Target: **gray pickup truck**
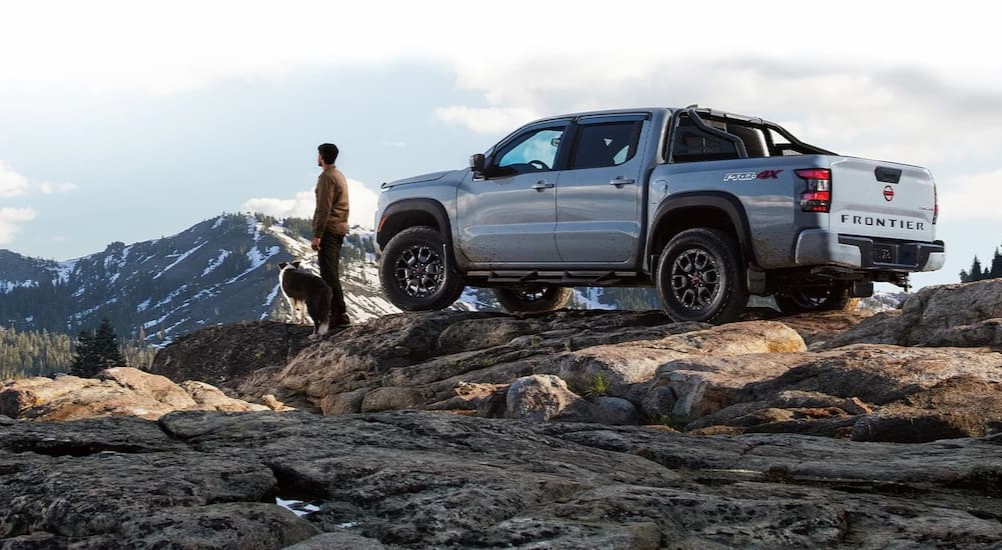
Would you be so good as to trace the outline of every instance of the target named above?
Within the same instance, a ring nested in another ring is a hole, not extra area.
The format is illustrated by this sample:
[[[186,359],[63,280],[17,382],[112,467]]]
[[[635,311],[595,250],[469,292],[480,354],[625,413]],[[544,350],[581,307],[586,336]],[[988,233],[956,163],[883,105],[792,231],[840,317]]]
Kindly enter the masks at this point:
[[[656,287],[664,309],[673,320],[727,322],[739,316],[750,295],[773,295],[780,309],[789,313],[842,308],[854,297],[870,296],[874,282],[889,282],[907,289],[909,272],[938,270],[945,261],[944,243],[934,239],[938,210],[934,179],[928,170],[910,165],[843,156],[800,141],[780,125],[761,119],[690,106],[579,113],[545,118],[519,128],[484,153],[471,156],[469,168],[428,174],[382,184],[376,219],[381,284],[388,298],[403,310],[434,310],[451,306],[466,286],[491,287],[500,304],[511,312],[542,312],[566,305],[572,287],[611,286]]]

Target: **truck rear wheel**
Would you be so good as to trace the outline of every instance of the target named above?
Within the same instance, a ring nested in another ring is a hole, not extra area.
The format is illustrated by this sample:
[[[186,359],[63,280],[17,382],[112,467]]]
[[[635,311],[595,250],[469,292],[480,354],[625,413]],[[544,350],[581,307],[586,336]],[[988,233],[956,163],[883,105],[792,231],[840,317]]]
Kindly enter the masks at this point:
[[[498,287],[493,290],[498,303],[507,311],[511,313],[531,313],[552,311],[566,306],[571,296],[571,288],[537,285],[522,287]]]
[[[695,228],[683,231],[669,241],[660,257],[656,273],[656,286],[664,309],[674,321],[702,321],[718,324],[735,320],[747,304],[748,295],[744,283],[743,270],[735,240],[721,230],[706,228]]]
[[[450,267],[446,254],[444,240],[439,232],[431,227],[421,226],[403,230],[392,238],[384,248],[379,268],[381,286],[389,300],[396,306],[405,311],[439,310],[448,307],[458,299],[464,288],[461,277]]]
[[[816,286],[800,288],[790,292],[778,293],[773,296],[781,312],[788,314],[795,314],[816,311],[854,311],[860,301],[851,297],[849,284],[844,282],[835,282],[827,286]]]

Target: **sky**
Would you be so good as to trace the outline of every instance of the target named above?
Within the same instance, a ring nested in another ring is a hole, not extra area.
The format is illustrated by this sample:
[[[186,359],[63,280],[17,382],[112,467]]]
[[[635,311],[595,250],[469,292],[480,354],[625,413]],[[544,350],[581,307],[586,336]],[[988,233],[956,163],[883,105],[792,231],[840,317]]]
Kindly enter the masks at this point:
[[[912,276],[915,286],[956,282],[975,254],[988,263],[1002,236],[1002,59],[996,54],[998,29],[985,3],[858,2],[719,1],[708,4],[620,1],[613,4],[509,1],[503,6],[472,2],[228,2],[57,1],[0,2],[0,247],[28,256],[64,260],[99,252],[113,241],[136,242],[171,235],[223,212],[260,211],[276,216],[311,217],[316,176],[316,145],[329,140],[342,149],[337,165],[350,181],[352,223],[371,227],[380,183],[430,171],[465,167],[470,154],[483,151],[517,126],[542,116],[589,109],[697,104],[777,121],[805,141],[844,154],[916,164],[931,169],[938,185],[941,212],[937,236],[947,242],[947,265],[940,271]]]

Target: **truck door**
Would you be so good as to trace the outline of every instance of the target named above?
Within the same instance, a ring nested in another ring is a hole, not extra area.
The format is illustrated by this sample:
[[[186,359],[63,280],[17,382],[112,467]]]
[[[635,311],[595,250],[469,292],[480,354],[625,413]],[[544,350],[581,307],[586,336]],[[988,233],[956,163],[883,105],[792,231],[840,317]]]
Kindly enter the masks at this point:
[[[558,172],[554,169],[568,120],[545,123],[528,127],[514,134],[495,149],[485,175],[480,176],[470,173],[458,189],[457,203],[460,250],[473,262],[497,265],[524,263],[542,264],[559,262],[554,236],[555,218],[555,190]]]
[[[633,264],[637,258],[641,231],[640,206],[643,196],[641,145],[646,115],[609,115],[579,118],[573,134],[573,146],[567,167],[560,173],[556,193],[556,244],[563,262],[578,264]]]

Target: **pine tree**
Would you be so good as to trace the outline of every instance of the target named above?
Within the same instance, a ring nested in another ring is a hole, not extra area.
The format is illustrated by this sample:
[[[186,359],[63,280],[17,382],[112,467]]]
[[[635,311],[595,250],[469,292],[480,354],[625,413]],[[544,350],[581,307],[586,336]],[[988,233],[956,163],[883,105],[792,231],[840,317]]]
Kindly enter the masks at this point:
[[[76,376],[85,377],[92,377],[102,370],[109,368],[126,366],[126,362],[121,352],[116,335],[110,321],[105,317],[96,332],[82,331],[78,337],[77,353],[71,366],[71,373]]]
[[[973,260],[971,268],[966,277],[967,278],[963,277],[964,273],[965,272],[961,272],[961,281],[966,283],[967,282],[972,282],[980,280],[983,278],[983,273],[980,261],[976,255]]]
[[[995,251],[989,271],[988,278],[994,279],[998,278],[1002,278],[1002,253],[1001,255],[998,246]]]

